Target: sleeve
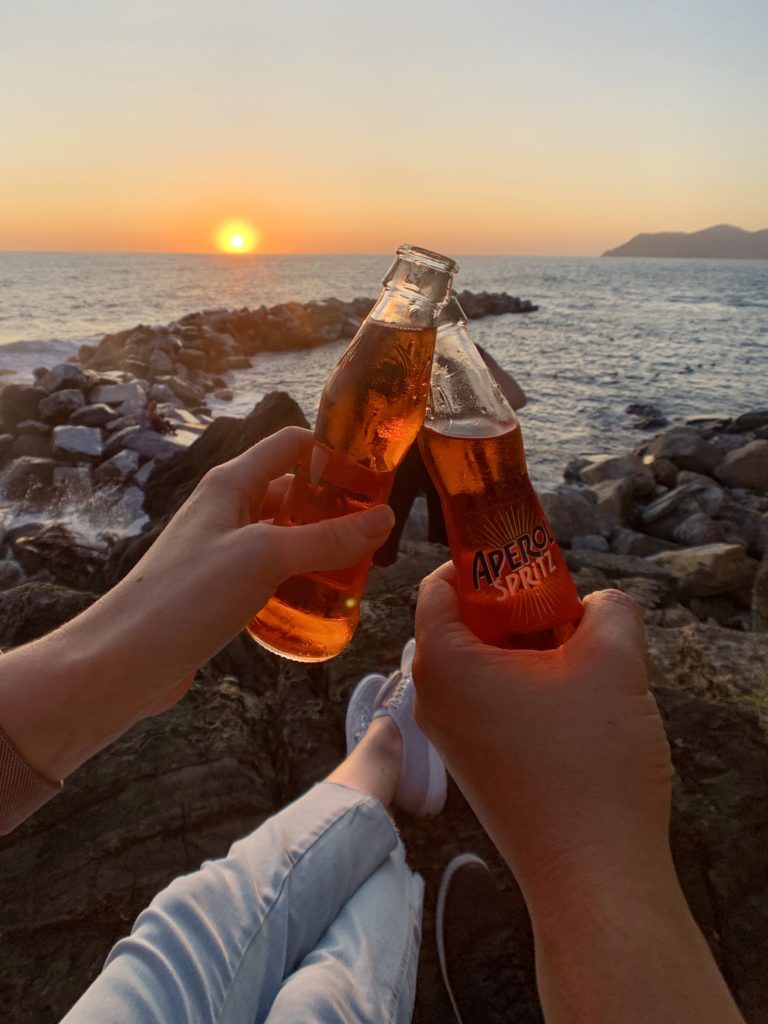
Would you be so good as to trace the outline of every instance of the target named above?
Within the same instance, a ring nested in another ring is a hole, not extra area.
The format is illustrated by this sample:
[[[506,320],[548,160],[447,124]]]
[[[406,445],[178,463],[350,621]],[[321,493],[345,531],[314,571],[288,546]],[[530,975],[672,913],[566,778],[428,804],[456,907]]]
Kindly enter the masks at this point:
[[[0,726],[0,835],[8,834],[55,795],[63,788],[63,781],[51,781],[36,771],[26,760]]]

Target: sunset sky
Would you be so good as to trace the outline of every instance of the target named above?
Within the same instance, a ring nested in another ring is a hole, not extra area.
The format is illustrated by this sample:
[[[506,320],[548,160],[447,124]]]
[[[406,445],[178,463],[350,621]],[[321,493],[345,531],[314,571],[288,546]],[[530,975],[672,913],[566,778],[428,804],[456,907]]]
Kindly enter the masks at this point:
[[[380,252],[410,238],[450,252],[596,254],[642,230],[693,230],[725,221],[753,230],[768,227],[768,4],[763,0],[546,0],[525,4],[511,0],[372,2],[360,0],[24,0],[3,9],[0,47],[0,249],[217,251],[217,231],[230,220],[252,227],[263,252]]]

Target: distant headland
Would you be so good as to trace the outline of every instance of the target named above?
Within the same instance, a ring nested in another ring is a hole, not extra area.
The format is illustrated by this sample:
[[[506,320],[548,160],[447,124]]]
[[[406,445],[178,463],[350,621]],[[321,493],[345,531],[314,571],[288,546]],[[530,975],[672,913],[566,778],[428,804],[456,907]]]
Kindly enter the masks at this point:
[[[735,226],[722,224],[710,227],[693,233],[677,232],[640,233],[624,244],[602,254],[607,257],[659,257],[737,259],[768,259],[768,229],[750,232]]]

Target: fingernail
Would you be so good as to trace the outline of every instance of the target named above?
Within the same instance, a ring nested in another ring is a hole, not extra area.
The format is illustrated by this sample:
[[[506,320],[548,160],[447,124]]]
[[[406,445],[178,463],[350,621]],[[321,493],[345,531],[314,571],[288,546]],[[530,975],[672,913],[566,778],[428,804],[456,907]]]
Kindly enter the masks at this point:
[[[391,529],[395,521],[395,517],[391,508],[386,505],[371,508],[361,513],[358,518],[358,522],[361,529],[365,536],[374,538]]]

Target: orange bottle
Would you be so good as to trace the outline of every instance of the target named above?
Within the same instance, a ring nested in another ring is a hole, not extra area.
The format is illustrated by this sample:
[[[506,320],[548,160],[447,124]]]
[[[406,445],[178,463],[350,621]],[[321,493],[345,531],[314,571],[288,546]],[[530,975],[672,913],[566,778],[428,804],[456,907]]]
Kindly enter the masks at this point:
[[[379,299],[326,382],[321,398],[315,431],[315,443],[307,465],[301,465],[275,519],[276,524],[290,526],[337,517],[387,501],[397,467],[416,438],[424,419],[435,338],[436,319],[458,266],[445,256],[412,246],[400,246]],[[360,600],[370,566],[370,559],[345,570],[308,573],[285,581],[247,627],[250,635],[266,648],[291,659],[309,662],[322,661],[337,655],[350,641],[358,624]]]
[[[506,648],[548,649],[559,646],[571,635],[584,612],[563,557],[528,476],[520,427],[515,414],[486,368],[467,331],[466,318],[457,300],[452,296],[439,318],[428,411],[418,444],[441,499],[453,562],[457,572],[457,588],[464,622],[483,642]]]

